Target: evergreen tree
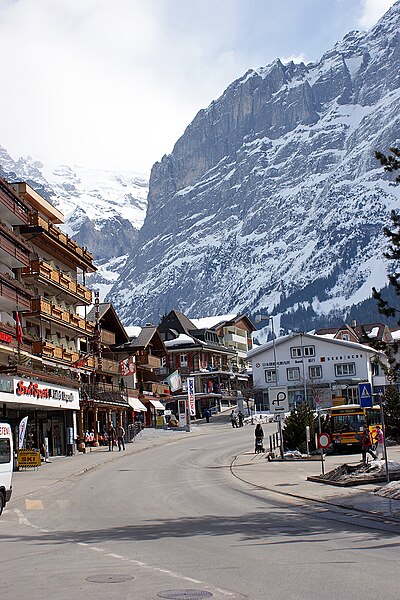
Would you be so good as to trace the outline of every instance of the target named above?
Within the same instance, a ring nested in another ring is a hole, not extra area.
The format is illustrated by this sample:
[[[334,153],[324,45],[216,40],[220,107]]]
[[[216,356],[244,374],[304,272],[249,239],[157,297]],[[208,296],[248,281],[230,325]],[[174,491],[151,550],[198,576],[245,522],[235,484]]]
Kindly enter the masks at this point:
[[[384,227],[384,235],[388,238],[389,242],[388,250],[384,252],[384,256],[393,262],[393,272],[388,275],[389,283],[395,291],[396,296],[400,296],[400,272],[397,271],[400,264],[400,213],[396,210],[391,210],[391,227]],[[389,344],[383,341],[375,345],[376,348],[382,350],[386,355],[389,366],[387,370],[387,377],[393,382],[397,381],[400,373],[400,364],[398,354],[399,347],[397,341]],[[389,151],[393,154],[387,156],[379,152],[374,153],[376,157],[384,167],[384,170],[391,173],[400,169],[400,148],[391,147]],[[387,317],[396,318],[396,322],[400,327],[399,308],[383,298],[382,294],[373,288],[373,296],[377,302],[379,312]],[[400,182],[400,174],[395,179],[396,182]]]
[[[305,454],[307,448],[306,439],[306,426],[310,426],[310,434],[311,438],[309,446],[309,450],[315,450],[315,433],[318,429],[317,419],[316,418],[313,410],[308,403],[305,401],[295,407],[291,412],[289,416],[285,419],[283,433],[284,449],[297,450]]]
[[[391,385],[386,388],[384,401],[385,421],[386,426],[387,436],[391,436],[397,439],[400,428],[400,396],[398,388],[394,385]]]

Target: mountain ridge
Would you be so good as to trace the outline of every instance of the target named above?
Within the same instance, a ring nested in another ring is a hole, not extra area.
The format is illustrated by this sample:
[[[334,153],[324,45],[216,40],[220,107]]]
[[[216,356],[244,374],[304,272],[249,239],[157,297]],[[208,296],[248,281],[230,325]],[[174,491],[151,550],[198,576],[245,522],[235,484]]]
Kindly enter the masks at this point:
[[[220,97],[198,112],[170,153],[153,166],[150,177],[147,216],[119,279],[108,295],[127,324],[156,320],[173,307],[193,317],[224,312],[270,313],[274,312],[291,313],[305,303],[316,315],[348,312],[351,306],[368,298],[373,285],[380,289],[386,282],[382,230],[391,208],[399,206],[399,194],[374,158],[374,149],[386,150],[398,141],[400,3],[398,1],[372,29],[366,32],[351,32],[314,63],[284,64],[278,59],[265,67],[249,71],[227,87]]]

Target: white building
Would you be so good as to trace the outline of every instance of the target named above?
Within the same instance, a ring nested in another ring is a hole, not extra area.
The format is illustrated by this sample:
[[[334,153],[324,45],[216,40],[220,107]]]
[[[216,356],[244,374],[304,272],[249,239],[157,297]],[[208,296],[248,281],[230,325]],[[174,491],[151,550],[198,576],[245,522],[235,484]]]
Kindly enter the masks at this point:
[[[359,383],[369,382],[376,392],[386,384],[377,360],[383,357],[381,353],[367,346],[353,342],[325,338],[309,334],[297,333],[288,335],[254,348],[247,355],[252,364],[253,382],[256,393],[256,402],[259,408],[269,409],[268,392],[269,388],[278,386],[287,387],[288,391],[290,407],[306,398],[318,407],[327,407],[333,404],[359,403]]]

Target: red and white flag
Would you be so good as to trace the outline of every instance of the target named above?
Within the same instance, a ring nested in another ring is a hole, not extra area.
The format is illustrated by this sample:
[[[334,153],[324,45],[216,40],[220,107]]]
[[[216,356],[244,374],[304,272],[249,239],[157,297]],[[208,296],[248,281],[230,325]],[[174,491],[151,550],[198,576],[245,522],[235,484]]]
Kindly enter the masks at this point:
[[[19,314],[17,310],[15,318],[16,326],[16,341],[20,344],[22,344],[22,337],[23,335],[21,323],[19,318]]]

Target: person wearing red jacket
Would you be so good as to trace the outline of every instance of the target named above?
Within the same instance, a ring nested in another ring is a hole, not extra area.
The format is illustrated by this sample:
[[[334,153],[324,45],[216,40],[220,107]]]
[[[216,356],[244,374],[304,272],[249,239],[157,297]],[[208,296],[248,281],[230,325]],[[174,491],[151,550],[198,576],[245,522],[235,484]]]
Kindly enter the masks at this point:
[[[368,452],[376,461],[377,457],[372,450],[372,439],[371,434],[367,425],[364,425],[363,430],[361,437],[362,462],[365,466],[366,462],[366,456]]]

